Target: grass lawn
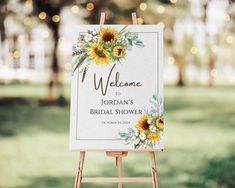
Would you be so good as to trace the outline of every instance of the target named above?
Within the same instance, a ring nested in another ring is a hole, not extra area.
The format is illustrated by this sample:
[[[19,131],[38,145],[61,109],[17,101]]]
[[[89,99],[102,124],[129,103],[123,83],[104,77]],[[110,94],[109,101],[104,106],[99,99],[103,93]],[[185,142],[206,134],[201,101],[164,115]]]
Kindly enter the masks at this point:
[[[166,125],[165,132],[166,148],[164,152],[160,152],[156,155],[159,173],[160,188],[235,188],[235,88],[209,88],[191,87],[185,88],[167,87],[165,90],[165,113]],[[69,188],[73,187],[77,163],[79,154],[75,152],[70,152],[68,148],[69,114],[69,106],[65,107],[51,106],[42,106],[38,104],[38,99],[46,94],[46,89],[42,86],[38,85],[34,86],[30,85],[8,85],[4,86],[0,86],[0,98],[8,96],[14,97],[19,96],[27,98],[17,103],[5,104],[0,104],[0,188],[6,188],[10,187],[21,188]],[[92,153],[87,153],[84,175],[93,176],[116,176],[116,169],[113,158],[107,158],[105,153],[97,152]],[[150,176],[150,172],[149,157],[147,153],[129,153],[128,157],[124,159],[124,175],[129,176]],[[95,188],[118,187],[114,184],[83,184],[83,188]],[[143,188],[152,187],[150,184],[123,184],[127,188]],[[67,98],[70,90],[66,89]]]

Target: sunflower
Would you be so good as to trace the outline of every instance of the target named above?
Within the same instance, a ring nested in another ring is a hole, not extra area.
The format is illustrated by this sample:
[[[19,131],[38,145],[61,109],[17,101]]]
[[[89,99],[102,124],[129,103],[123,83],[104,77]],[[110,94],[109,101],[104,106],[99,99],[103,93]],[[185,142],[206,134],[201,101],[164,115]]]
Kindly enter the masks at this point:
[[[165,128],[164,127],[164,121],[163,117],[159,116],[156,120],[156,126],[161,129]]]
[[[152,141],[156,141],[160,140],[160,133],[159,132],[155,132],[153,133],[149,133],[147,136],[148,139]]]
[[[107,44],[111,44],[114,40],[115,41],[119,38],[119,34],[118,33],[115,29],[116,28],[107,28],[101,27],[99,34],[100,39],[105,43]]]
[[[149,129],[150,125],[149,120],[151,120],[151,117],[148,115],[145,115],[141,116],[136,126],[135,127],[141,132],[147,132]]]
[[[124,57],[125,56],[125,52],[126,50],[124,46],[120,45],[115,45],[117,46],[114,46],[112,50],[112,54],[114,57],[115,58],[119,59]]]
[[[90,44],[89,42],[89,47],[87,49],[87,53],[90,59],[91,59],[96,63],[100,65],[105,65],[109,64],[110,61],[110,57],[108,51],[105,49],[99,44],[95,42],[91,42]]]

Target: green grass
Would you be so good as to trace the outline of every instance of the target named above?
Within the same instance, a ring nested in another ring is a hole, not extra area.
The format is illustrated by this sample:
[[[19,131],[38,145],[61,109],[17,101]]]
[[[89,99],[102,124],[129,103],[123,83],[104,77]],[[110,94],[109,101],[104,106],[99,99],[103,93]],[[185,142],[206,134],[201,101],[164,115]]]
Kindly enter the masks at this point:
[[[160,152],[156,155],[159,173],[159,182],[161,188],[171,187],[182,188],[230,188],[235,187],[235,141],[234,137],[235,133],[235,109],[234,105],[235,97],[235,88],[197,88],[193,87],[185,88],[167,87],[165,90],[165,109],[166,127],[165,131],[166,141],[166,148],[164,152]],[[0,86],[0,98],[8,96],[12,97],[21,96],[27,98],[19,102],[8,104],[1,104],[0,109],[0,185],[1,188],[13,187],[20,188],[69,188],[73,186],[77,163],[79,155],[78,152],[70,152],[68,148],[69,114],[69,106],[65,107],[51,106],[39,106],[38,99],[46,94],[46,88],[41,86],[23,85],[7,85],[5,86]],[[107,158],[103,152],[89,152],[86,158],[84,175],[91,176],[116,176],[116,169],[113,158]],[[135,153],[131,152],[124,160],[124,175],[129,176],[150,176],[149,158],[148,153]],[[116,184],[83,184],[83,188],[108,187],[116,187]],[[149,184],[123,184],[127,188],[143,188],[152,186]],[[66,89],[67,98],[70,90]]]

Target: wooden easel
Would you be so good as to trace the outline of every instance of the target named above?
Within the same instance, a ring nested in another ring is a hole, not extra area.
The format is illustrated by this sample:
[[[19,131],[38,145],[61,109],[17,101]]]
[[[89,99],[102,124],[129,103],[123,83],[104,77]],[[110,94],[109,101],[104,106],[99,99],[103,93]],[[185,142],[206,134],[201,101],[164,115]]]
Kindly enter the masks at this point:
[[[152,177],[122,177],[122,158],[128,155],[128,151],[106,151],[106,155],[109,157],[115,157],[118,174],[118,177],[83,177],[82,174],[84,165],[85,155],[85,151],[81,151],[80,153],[80,157],[75,181],[75,185],[74,188],[79,188],[81,187],[81,183],[118,183],[118,188],[122,188],[122,183],[151,183],[153,184],[153,188],[159,188],[158,183],[155,155],[154,151],[149,151],[150,156],[150,160],[151,170]],[[101,13],[100,21],[100,25],[104,25],[105,19],[105,13]],[[137,24],[137,20],[136,13],[132,13],[132,20],[133,24]]]

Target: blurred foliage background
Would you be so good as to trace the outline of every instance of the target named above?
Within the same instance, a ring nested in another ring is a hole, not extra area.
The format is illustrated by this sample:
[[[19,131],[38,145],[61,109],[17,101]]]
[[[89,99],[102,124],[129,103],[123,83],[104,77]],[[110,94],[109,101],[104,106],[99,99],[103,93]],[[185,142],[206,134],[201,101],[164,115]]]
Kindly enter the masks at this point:
[[[235,96],[235,0],[229,0],[113,0],[0,0],[0,149],[0,187],[39,187],[73,187],[78,157],[78,153],[70,153],[68,147],[70,86],[71,66],[71,48],[77,36],[77,28],[84,24],[98,24],[101,11],[106,13],[106,24],[131,24],[131,12],[137,12],[138,24],[159,24],[164,26],[164,51],[165,115],[167,124],[166,129],[166,150],[157,154],[160,187],[196,188],[231,188],[235,187],[235,151],[234,147],[235,119],[235,110],[234,106]],[[88,153],[85,163],[85,175],[96,176],[116,175],[114,161],[111,157],[107,159],[104,153]],[[130,153],[128,157],[124,159],[124,175],[131,176],[146,176],[150,175],[148,155],[144,153]],[[106,185],[84,184],[83,187],[115,187],[114,183]],[[150,187],[151,185],[124,185],[124,187]]]

